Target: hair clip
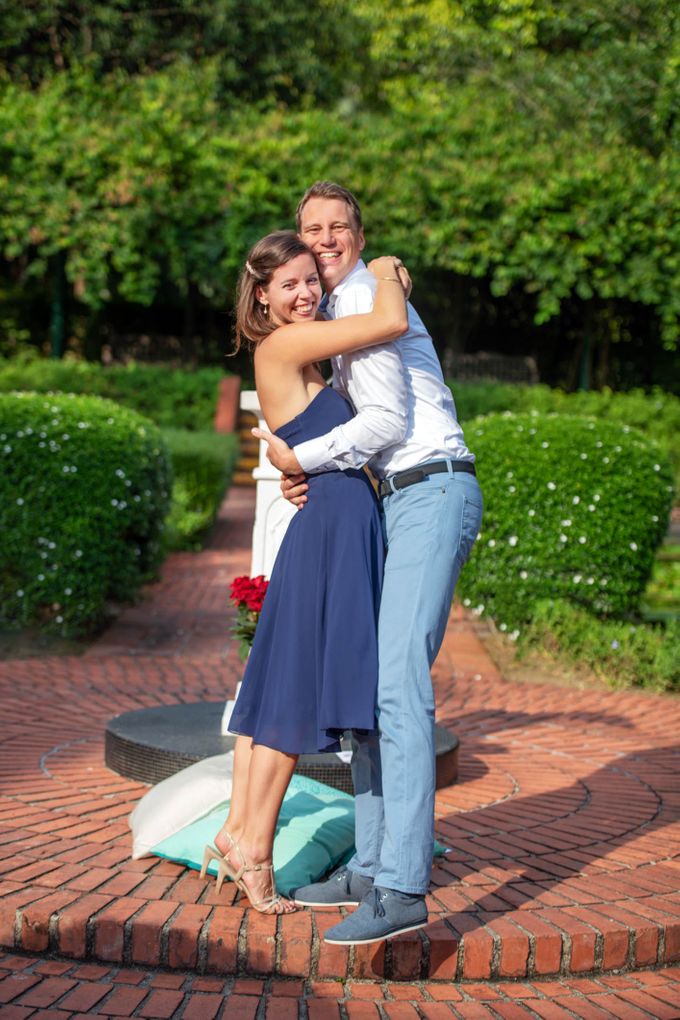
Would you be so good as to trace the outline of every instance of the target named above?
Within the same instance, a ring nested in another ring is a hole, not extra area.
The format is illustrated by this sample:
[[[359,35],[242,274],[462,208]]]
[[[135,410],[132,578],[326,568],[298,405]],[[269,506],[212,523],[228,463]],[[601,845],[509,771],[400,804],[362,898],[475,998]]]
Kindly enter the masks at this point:
[[[248,260],[246,260],[245,265],[245,267],[248,273],[254,278],[256,278],[257,274],[256,274]]]

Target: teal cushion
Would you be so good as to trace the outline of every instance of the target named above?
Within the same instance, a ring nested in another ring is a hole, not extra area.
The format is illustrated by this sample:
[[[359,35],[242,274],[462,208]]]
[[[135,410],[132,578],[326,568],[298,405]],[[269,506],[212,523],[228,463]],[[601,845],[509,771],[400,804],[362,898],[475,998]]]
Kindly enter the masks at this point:
[[[277,889],[285,895],[299,887],[316,881],[337,865],[351,857],[354,849],[354,798],[350,795],[309,778],[294,774],[284,798],[276,829],[273,856]],[[156,845],[150,852],[183,864],[200,871],[205,846],[211,844],[226,818],[227,802]],[[445,853],[445,849],[437,843],[434,855]],[[213,860],[207,870],[215,875],[217,866]]]

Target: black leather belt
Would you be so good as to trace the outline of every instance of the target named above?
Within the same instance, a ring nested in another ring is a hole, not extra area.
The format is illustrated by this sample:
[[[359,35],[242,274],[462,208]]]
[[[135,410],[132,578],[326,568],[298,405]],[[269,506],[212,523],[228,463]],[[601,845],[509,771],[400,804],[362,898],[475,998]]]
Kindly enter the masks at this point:
[[[432,474],[454,472],[462,472],[476,475],[475,467],[472,462],[460,460],[442,460],[431,462],[410,470],[397,473],[382,481],[378,488],[378,495],[382,498],[392,493],[422,481],[428,476]]]

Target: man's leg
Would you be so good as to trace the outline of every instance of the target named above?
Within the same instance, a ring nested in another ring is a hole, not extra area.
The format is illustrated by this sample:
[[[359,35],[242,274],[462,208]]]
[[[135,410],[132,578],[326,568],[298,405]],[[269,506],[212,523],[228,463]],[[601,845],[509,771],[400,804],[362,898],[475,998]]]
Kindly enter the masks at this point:
[[[352,773],[355,798],[355,844],[356,852],[349,862],[348,867],[357,874],[373,878],[377,868],[384,835],[384,819],[381,762],[378,733],[360,734],[354,732],[352,743]]]
[[[381,906],[374,905],[372,919],[368,904],[326,935],[332,941],[370,941],[371,925],[397,930],[418,927],[415,908],[406,894],[421,896],[427,891],[432,863],[435,783],[434,702],[430,670],[443,638],[457,577],[471,550],[481,522],[482,498],[475,476],[461,473],[433,476],[386,499],[384,505],[387,527],[388,555],[380,609],[378,710],[385,832],[374,885],[388,894]]]
[[[380,613],[379,640],[380,671],[378,702],[382,774],[389,777],[384,790],[385,833],[379,867],[375,875],[376,885],[422,896],[427,891],[431,871],[434,836],[435,753],[434,742],[434,698],[430,670],[443,640],[457,578],[470,552],[481,523],[482,499],[475,477],[464,473],[434,476],[385,500],[388,545],[388,557]]]

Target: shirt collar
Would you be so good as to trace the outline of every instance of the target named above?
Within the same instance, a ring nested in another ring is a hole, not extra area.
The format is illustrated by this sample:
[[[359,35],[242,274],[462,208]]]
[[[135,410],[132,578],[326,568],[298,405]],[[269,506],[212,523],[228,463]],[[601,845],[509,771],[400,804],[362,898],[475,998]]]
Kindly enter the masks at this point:
[[[324,298],[325,306],[322,310],[327,311],[332,314],[334,310],[337,299],[341,294],[350,284],[353,278],[360,272],[366,270],[366,265],[362,259],[359,259],[352,270],[337,284],[332,293]]]

